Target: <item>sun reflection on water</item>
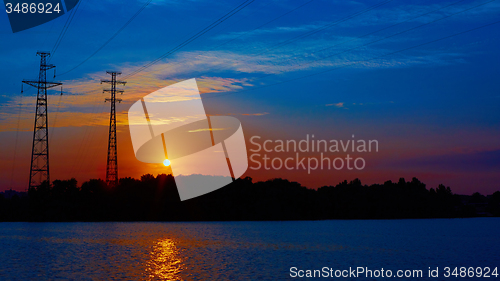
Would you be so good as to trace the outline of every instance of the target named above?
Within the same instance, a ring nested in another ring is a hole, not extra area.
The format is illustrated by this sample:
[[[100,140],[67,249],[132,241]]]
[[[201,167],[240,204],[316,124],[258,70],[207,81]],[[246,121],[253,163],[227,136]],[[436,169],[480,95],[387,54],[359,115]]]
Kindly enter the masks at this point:
[[[151,260],[148,263],[147,269],[150,279],[173,280],[181,280],[179,273],[183,270],[184,266],[180,257],[179,249],[176,247],[175,242],[171,239],[164,239],[157,241],[150,253]]]

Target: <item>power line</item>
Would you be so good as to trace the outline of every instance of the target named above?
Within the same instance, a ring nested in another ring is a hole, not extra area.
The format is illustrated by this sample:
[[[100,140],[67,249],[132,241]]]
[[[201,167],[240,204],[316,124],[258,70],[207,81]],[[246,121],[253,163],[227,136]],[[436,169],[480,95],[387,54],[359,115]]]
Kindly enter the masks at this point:
[[[49,58],[49,63],[51,59],[54,56],[62,41],[67,32],[80,5],[84,0],[80,0],[82,1],[79,1],[76,7],[74,7],[70,13],[56,41],[50,53],[51,53],[51,58]]]
[[[255,1],[256,0],[247,0],[242,3],[226,14],[218,19],[214,22],[186,40],[169,51],[159,57],[136,70],[129,74],[124,77],[125,79],[133,76],[147,68],[153,65],[174,53],[203,35],[231,17]]]
[[[183,47],[204,34],[229,18],[253,2],[255,0],[247,0],[223,16],[218,19],[214,22],[186,40],[175,48],[170,51],[166,54],[167,56],[172,53]],[[140,72],[158,61],[158,59],[150,63],[146,66],[143,66],[140,70],[136,71],[132,74],[125,77],[126,78],[136,74]],[[93,90],[85,92],[88,93],[95,91]],[[93,111],[96,109],[94,104]],[[76,154],[80,155],[80,151]],[[166,55],[164,54],[160,59]],[[82,140],[82,144],[86,144],[83,142]]]
[[[250,55],[250,58],[243,60],[238,63],[242,63],[247,61],[254,57],[282,47],[292,43],[296,41],[310,36],[330,28],[344,22],[352,19],[358,16],[371,11],[377,8],[387,4],[394,0],[387,0],[376,4],[350,15],[333,22],[331,22],[320,27],[307,32],[284,41],[273,45],[267,48],[263,51],[256,54]]]
[[[87,153],[83,154],[81,160],[80,164],[77,169],[77,175],[81,174],[82,169],[87,162],[84,160],[89,159],[95,159],[96,157],[97,149],[86,149],[83,151],[92,151],[92,153]],[[89,135],[89,140],[93,140],[96,135],[97,130],[97,126],[93,126],[90,128]],[[95,143],[104,143],[108,136],[106,134],[102,134],[101,136],[102,142],[99,138]],[[101,103],[97,111],[101,113],[104,109],[106,105],[105,103]],[[89,147],[90,145],[91,144],[85,143],[85,147]],[[99,118],[96,116],[93,121],[94,122]]]
[[[252,55],[256,56],[281,47],[287,45],[296,41],[310,36],[330,28],[344,22],[354,18],[358,16],[373,10],[379,7],[387,4],[393,1],[394,0],[389,0],[374,5],[352,15],[346,17],[334,22],[330,23],[299,36],[292,38],[281,43],[276,44],[268,48],[267,47],[265,51]]]
[[[315,0],[311,0],[297,7],[290,10],[271,20],[266,22],[267,23],[262,24],[255,28],[254,29],[243,32],[238,36],[225,42],[218,45],[207,50],[208,51],[203,51],[203,53],[216,49],[231,42],[259,29],[283,17],[307,5],[314,1]],[[172,67],[172,63],[171,65],[170,63],[167,67],[160,69],[161,70]],[[153,73],[159,71],[159,70],[150,72],[151,73]],[[173,65],[177,65],[180,63],[174,63]],[[200,55],[196,56],[199,57]]]
[[[189,38],[179,45],[155,60],[145,65],[139,69],[135,71],[124,77],[124,78],[128,78],[135,75],[140,72],[161,60],[162,59],[174,53],[180,49],[201,36],[229,18],[253,2],[253,1],[246,1],[241,4],[217,20],[213,23]],[[367,12],[370,10],[392,1],[393,0],[389,0],[370,7],[357,13],[350,16],[351,19],[354,15],[358,15],[362,13]],[[269,23],[289,13],[298,9],[311,2],[310,1],[296,8],[273,20],[267,23]],[[265,24],[258,27],[259,28],[265,25]]]
[[[212,29],[232,16],[253,2],[255,0],[247,0],[221,17],[214,22],[197,33],[180,44],[175,48],[169,51],[168,53],[161,56],[160,59],[174,52],[188,44],[205,33]],[[154,60],[156,61],[151,62],[147,65],[143,66],[140,70],[136,71],[128,76],[123,78],[127,78],[138,73],[157,62],[159,60]],[[83,94],[92,92],[95,90],[89,90]],[[60,75],[68,73],[68,71]],[[142,7],[145,8],[146,4]],[[136,13],[137,15],[141,10]],[[152,0],[150,0],[146,3],[148,3]],[[133,16],[132,21],[134,17]]]
[[[249,31],[245,32],[234,38],[215,47],[216,48],[229,43],[247,34],[255,31],[277,20],[299,9],[309,4],[315,0],[311,0],[307,2],[279,16],[257,27]]]
[[[180,44],[181,48],[184,44],[191,42],[189,40],[192,38],[197,39],[194,37],[203,32],[203,31],[207,31],[211,28],[215,27],[215,23],[217,23],[217,20],[214,24],[210,25],[193,36],[189,39],[188,39],[183,43]],[[343,19],[346,20],[349,18],[351,18],[364,12],[366,12],[390,1],[386,1],[378,4],[362,11],[356,13],[347,18]],[[255,30],[277,19],[298,9],[311,2],[313,1],[309,1],[304,4],[268,22],[256,28]],[[240,6],[246,5],[247,0],[240,5],[231,11],[227,14],[224,16],[230,15],[236,11],[236,13],[238,8],[245,8]],[[179,49],[175,49],[172,51],[171,49],[171,53],[167,53],[167,55],[169,55],[174,52],[178,50]],[[224,17],[220,17],[222,18],[218,20],[224,19]],[[225,43],[227,43],[231,41],[231,40],[227,42]],[[247,5],[250,4],[249,2]],[[155,63],[155,61],[152,62]]]
[[[19,109],[17,121],[17,126],[15,140],[14,153],[12,163],[11,173],[10,182],[10,189],[12,189],[13,177],[15,168],[17,152],[18,140],[20,124],[21,115],[22,111],[22,106],[23,90],[21,90],[21,93],[19,97]],[[30,87],[27,91],[31,90],[31,88]]]
[[[296,68],[316,62],[337,55],[356,49],[378,42],[400,34],[405,33],[410,31],[427,25],[450,17],[455,15],[478,7],[497,0],[492,0],[463,10],[449,15],[439,19],[414,27],[380,39],[362,45],[357,47],[351,48],[342,52],[331,55],[314,61],[303,64],[298,65],[292,68]],[[344,44],[357,39],[362,38],[367,36],[390,28],[399,25],[403,23],[439,10],[455,5],[466,0],[461,0],[448,5],[447,5],[431,11],[421,14],[417,16],[398,23],[378,30],[373,32],[368,33],[354,39],[348,41],[333,45],[318,51],[312,52],[315,53],[329,49],[330,49],[336,46]],[[307,37],[307,33],[302,35],[295,37],[289,40],[285,41],[290,43],[292,39],[295,41],[301,38]],[[336,22],[342,21],[353,17],[353,15],[358,15],[362,12],[374,7],[373,6]],[[253,81],[257,81],[272,75],[276,73],[272,73],[261,77]],[[267,66],[260,69],[265,69],[271,66]],[[319,32],[319,30],[312,31],[315,33]],[[382,3],[376,4],[381,5]],[[288,60],[289,58],[285,58]]]
[[[102,45],[93,53],[77,65],[76,66],[61,74],[59,74],[59,76],[64,75],[74,70],[82,65],[100,51],[108,44],[120,33],[148,6],[151,1],[152,0],[148,0],[147,2],[143,4],[139,10],[130,18],[127,21],[122,27],[118,30]],[[86,94],[94,91],[96,90],[90,90],[92,91],[87,91],[82,93],[82,94]],[[94,104],[92,111],[93,114],[96,108]],[[88,136],[85,134],[84,138]],[[79,155],[80,151],[76,154]],[[84,144],[82,139],[82,145]],[[86,127],[86,132],[88,128]]]
[[[303,79],[312,76],[317,75],[337,69],[361,63],[366,62],[384,57],[411,49],[419,47],[452,37],[465,33],[474,31],[475,30],[486,27],[490,25],[496,24],[499,22],[496,22],[486,25],[459,33],[435,40],[418,45],[387,54],[366,60],[351,63],[351,64],[334,68],[309,75],[302,77],[296,78],[289,80],[267,85],[261,87],[240,91],[235,93],[239,93],[258,89],[288,82]],[[227,94],[218,95],[216,96],[208,97],[206,98],[218,97],[227,95]],[[333,45],[329,47],[318,51],[318,52],[334,47]],[[390,37],[397,35],[398,34],[392,35]],[[366,34],[362,36],[368,36]],[[227,93],[232,95],[233,93]],[[425,25],[430,24],[429,22]],[[403,32],[408,32],[408,30]],[[375,42],[370,42],[371,44]],[[378,32],[382,30],[376,31]],[[336,46],[341,44],[337,44]],[[459,1],[457,2],[463,2]],[[374,33],[369,33],[372,34]],[[402,33],[397,33],[400,34]]]
[[[271,46],[265,50],[257,54],[251,55],[250,58],[237,62],[242,63],[248,61],[253,57],[266,53],[270,51],[289,44],[294,42],[298,40],[312,35],[327,29],[336,25],[354,18],[357,16],[361,15],[393,1],[394,0],[385,0],[387,1],[380,2],[376,4],[347,16],[336,21],[328,23],[320,27],[314,29],[310,31],[297,36],[291,38],[282,42],[275,44]],[[214,71],[221,69],[221,67],[218,68],[211,70]]]
[[[256,0],[247,0],[242,3],[215,21],[214,22],[197,33],[181,43],[173,49],[161,56],[157,59],[145,65],[139,69],[128,75],[123,78],[131,77],[147,68],[156,63],[160,60],[174,53],[191,42],[200,37],[207,32],[214,28],[234,15],[250,4]],[[60,76],[65,74],[75,69],[81,65],[87,60],[94,55],[108,43],[136,17],[147,5],[152,0],[149,0],[128,22],[100,48],[92,55],[78,65],[71,69],[59,75]],[[93,92],[89,91],[87,92]]]
[[[80,170],[83,164],[83,160],[84,160],[87,154],[81,154],[82,151],[87,151],[86,147],[87,148],[90,142],[93,138],[95,129],[95,126],[85,126],[83,137],[81,141],[80,145],[78,145],[78,150],[75,156],[76,160],[71,168],[71,173],[75,172]],[[94,105],[89,115],[90,116],[90,120],[89,124],[93,124],[100,116],[98,113],[104,109],[105,103],[100,102],[98,107]],[[93,104],[101,99],[97,95],[92,102]],[[90,132],[88,131],[90,127]]]
[[[152,0],[148,0],[122,27],[118,30],[103,44],[94,52],[89,56],[86,58],[81,62],[72,68],[59,75],[60,76],[64,75],[74,70],[82,65],[104,48],[107,45],[119,34],[140,14],[149,4]]]
[[[58,118],[58,116],[60,109],[60,105],[62,97],[62,88],[61,90],[61,94],[59,96],[58,101],[56,107],[56,111],[53,120],[54,120],[52,126],[52,130],[49,135],[49,139],[53,139],[53,137],[57,122]]]

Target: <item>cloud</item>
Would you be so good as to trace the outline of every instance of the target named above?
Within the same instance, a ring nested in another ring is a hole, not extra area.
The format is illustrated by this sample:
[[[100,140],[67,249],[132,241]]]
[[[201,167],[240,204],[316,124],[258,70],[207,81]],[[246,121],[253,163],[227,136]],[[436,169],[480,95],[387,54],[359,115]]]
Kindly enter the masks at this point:
[[[327,104],[324,106],[334,106],[338,108],[343,108],[344,106],[344,102],[341,102],[337,103]]]
[[[260,116],[267,115],[270,113],[266,112],[262,112],[264,113],[236,113],[218,114],[207,114],[210,116],[233,116],[237,115],[248,116]]]
[[[247,37],[251,36],[255,36],[271,34],[277,34],[290,33],[308,31],[316,29],[322,27],[322,25],[314,24],[304,24],[306,25],[292,26],[286,26],[274,27],[270,28],[256,29],[249,31],[232,32],[219,35],[212,38],[218,40],[235,39],[243,36]]]
[[[372,12],[363,14],[340,24],[340,26],[349,27],[359,27],[379,25],[395,24],[404,21],[411,23],[424,23],[455,14],[472,7],[486,2],[482,1],[474,1],[468,3],[454,4],[445,2],[437,4],[424,5],[404,4],[388,8],[379,8]],[[468,21],[477,19],[481,20],[488,16],[495,16],[500,10],[500,3],[491,2],[478,7],[450,17],[450,20]]]
[[[246,114],[242,114],[240,115],[249,116],[261,116],[269,114],[268,112],[262,112],[264,113],[260,113]]]
[[[245,35],[246,36],[252,36],[270,34],[276,34],[309,31],[325,28],[328,29],[335,26],[347,26],[351,27],[356,26],[358,27],[371,26],[378,24],[395,24],[403,21],[412,22],[424,23],[457,13],[484,2],[478,1],[470,3],[462,3],[462,5],[456,5],[451,3],[429,4],[420,5],[410,4],[403,4],[388,8],[380,7],[371,12],[363,13],[350,18],[350,19],[337,23],[338,20],[332,21],[324,21],[293,26],[282,26],[258,29],[248,31],[232,32],[212,37],[215,39],[230,39]],[[483,17],[487,14],[494,15],[500,10],[500,4],[492,2],[464,12],[462,15]],[[359,6],[352,9],[360,10]]]
[[[205,128],[207,129],[202,129],[190,130],[187,132],[195,132],[210,131],[218,131],[230,129],[231,128]]]
[[[82,112],[60,112],[56,114],[54,113],[49,113],[49,128],[60,127],[71,127],[94,126],[109,126],[109,112],[90,112],[86,113]],[[33,130],[33,123],[34,113],[30,112],[26,112],[21,115],[19,119],[22,120],[17,128],[17,118],[10,118],[9,114],[0,113],[0,131],[29,131]],[[125,112],[117,112],[117,124],[122,125],[126,123],[123,121],[127,119]]]

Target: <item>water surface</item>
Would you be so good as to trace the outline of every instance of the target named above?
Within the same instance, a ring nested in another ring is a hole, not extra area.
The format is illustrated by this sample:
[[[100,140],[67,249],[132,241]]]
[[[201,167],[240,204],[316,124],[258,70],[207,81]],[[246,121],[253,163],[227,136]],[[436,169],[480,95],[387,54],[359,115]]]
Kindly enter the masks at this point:
[[[472,219],[388,220],[349,220],[261,222],[119,223],[0,223],[0,280],[52,280],[56,279],[95,280],[119,279],[126,280],[233,280],[246,279],[277,280],[290,279],[290,266],[302,269],[320,269],[324,266],[341,269],[360,266],[375,269],[423,269],[426,273],[428,267],[483,266],[500,267],[500,218],[476,218]]]

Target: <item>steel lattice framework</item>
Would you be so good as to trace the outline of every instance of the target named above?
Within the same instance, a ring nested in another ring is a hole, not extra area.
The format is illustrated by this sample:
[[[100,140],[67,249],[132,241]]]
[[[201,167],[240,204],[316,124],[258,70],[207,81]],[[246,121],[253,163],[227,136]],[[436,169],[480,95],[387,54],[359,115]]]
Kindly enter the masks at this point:
[[[30,173],[29,188],[41,186],[45,182],[50,186],[49,153],[48,130],[47,92],[47,89],[63,84],[59,82],[50,82],[46,80],[46,71],[55,67],[53,64],[47,64],[47,58],[51,54],[48,52],[36,52],[41,58],[39,74],[38,80],[23,80],[22,82],[33,87],[37,88],[36,112],[35,117],[33,139],[31,159]]]
[[[113,187],[118,184],[117,150],[116,125],[116,101],[120,102],[123,100],[115,98],[117,92],[122,94],[124,92],[121,90],[117,90],[115,85],[120,84],[124,85],[127,83],[123,81],[117,81],[116,78],[122,72],[110,71],[105,72],[111,75],[111,80],[101,80],[101,84],[103,83],[107,83],[111,84],[111,89],[107,90],[103,90],[103,92],[110,92],[110,98],[106,98],[105,101],[110,101],[111,105],[110,118],[109,134],[107,158],[106,179],[107,186]]]

